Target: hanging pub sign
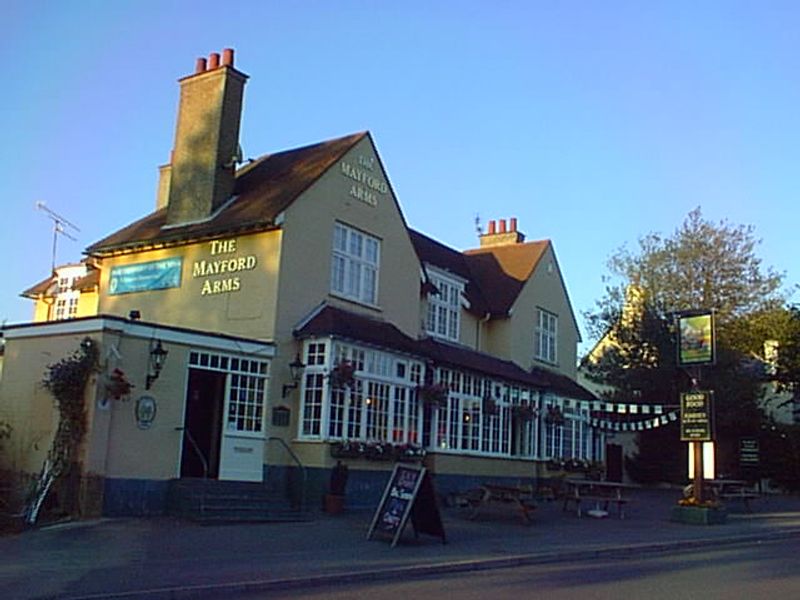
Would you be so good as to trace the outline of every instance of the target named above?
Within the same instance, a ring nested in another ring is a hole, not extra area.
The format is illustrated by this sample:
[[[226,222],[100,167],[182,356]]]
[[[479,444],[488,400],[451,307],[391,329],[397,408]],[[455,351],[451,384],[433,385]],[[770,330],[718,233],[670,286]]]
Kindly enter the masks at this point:
[[[422,533],[440,537],[445,544],[445,534],[438,506],[431,476],[423,466],[397,463],[394,468],[375,513],[367,535],[368,541],[377,533],[392,537],[391,547],[396,546],[410,516],[415,535]]]
[[[709,391],[693,391],[680,394],[681,441],[691,442],[712,441],[713,437],[712,425],[713,415],[713,393]]]
[[[693,311],[679,314],[677,318],[678,340],[678,366],[688,366],[714,364],[715,359],[715,345],[714,316],[712,311]]]

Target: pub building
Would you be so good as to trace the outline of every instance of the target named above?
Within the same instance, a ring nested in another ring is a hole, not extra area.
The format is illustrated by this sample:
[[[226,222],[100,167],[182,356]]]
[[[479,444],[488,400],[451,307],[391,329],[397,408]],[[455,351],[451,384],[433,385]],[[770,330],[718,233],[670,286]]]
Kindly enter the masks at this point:
[[[88,429],[80,455],[86,510],[112,516],[168,513],[171,489],[197,477],[219,486],[235,481],[302,488],[307,506],[318,506],[337,460],[349,466],[348,506],[375,506],[395,459],[421,461],[434,475],[438,493],[445,494],[486,482],[533,483],[562,473],[558,461],[603,461],[605,438],[589,421],[593,394],[575,382],[579,331],[551,241],[526,242],[515,218],[490,221],[475,250],[458,251],[408,227],[370,132],[363,132],[262,156],[243,165],[238,139],[246,75],[235,67],[232,49],[197,61],[194,73],[182,78],[174,146],[169,163],[161,167],[154,211],[87,247],[79,276],[60,277],[58,272],[23,293],[35,301],[35,322],[5,327],[4,367],[0,384],[0,418],[14,427],[6,446],[7,468],[34,474],[40,470],[58,422],[51,395],[39,383],[47,366],[70,354],[89,336],[100,348],[99,368],[87,386]],[[65,294],[76,303],[74,310],[50,311]],[[130,385],[122,390],[109,384],[117,378]]]

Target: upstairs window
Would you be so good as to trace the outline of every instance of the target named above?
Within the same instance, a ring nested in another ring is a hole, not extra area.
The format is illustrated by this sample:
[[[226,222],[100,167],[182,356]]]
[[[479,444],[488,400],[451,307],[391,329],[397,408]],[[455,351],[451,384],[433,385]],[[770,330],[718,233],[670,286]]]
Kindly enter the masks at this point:
[[[380,241],[376,238],[336,222],[334,232],[331,278],[331,292],[342,297],[359,302],[372,305],[377,305],[377,294],[380,247]]]
[[[460,329],[461,298],[465,284],[442,274],[429,271],[430,282],[438,289],[438,294],[429,294],[428,299],[425,326],[426,331],[429,335],[454,341],[459,341]]]
[[[536,314],[536,323],[534,345],[534,355],[536,359],[553,364],[557,364],[557,326],[558,316],[542,309],[537,309]]]

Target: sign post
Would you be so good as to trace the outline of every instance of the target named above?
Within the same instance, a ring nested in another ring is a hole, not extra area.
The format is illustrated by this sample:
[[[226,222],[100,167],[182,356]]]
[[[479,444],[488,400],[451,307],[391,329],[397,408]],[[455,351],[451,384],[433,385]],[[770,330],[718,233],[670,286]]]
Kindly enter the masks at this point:
[[[698,502],[702,501],[704,496],[703,477],[704,472],[703,463],[703,442],[712,441],[713,437],[713,393],[709,391],[695,391],[681,394],[680,402],[681,414],[681,441],[691,442],[694,470],[693,495]]]
[[[677,315],[678,345],[678,366],[690,369],[696,369],[696,376],[692,376],[693,392],[681,394],[681,440],[690,442],[694,469],[693,496],[699,503],[704,500],[703,478],[703,441],[713,441],[712,422],[713,418],[712,391],[703,392],[696,389],[699,378],[699,370],[701,366],[714,364],[716,356],[716,343],[713,311],[689,311]]]
[[[739,466],[744,479],[753,480],[758,479],[757,475],[760,462],[760,452],[759,441],[755,438],[748,437],[739,439]]]

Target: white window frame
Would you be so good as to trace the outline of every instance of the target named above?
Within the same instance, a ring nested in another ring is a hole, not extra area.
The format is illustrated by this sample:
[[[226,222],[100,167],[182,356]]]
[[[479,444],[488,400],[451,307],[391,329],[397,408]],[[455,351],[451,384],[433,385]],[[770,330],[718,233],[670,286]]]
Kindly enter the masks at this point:
[[[262,438],[266,429],[266,417],[267,395],[270,373],[270,362],[234,355],[196,350],[192,350],[189,354],[188,368],[215,371],[225,373],[225,406],[223,418],[223,434],[245,437]]]
[[[450,276],[439,270],[427,267],[429,279],[439,292],[438,294],[430,293],[427,298],[427,308],[425,322],[426,333],[435,337],[457,342],[460,338],[460,321],[462,301],[465,285],[464,281]]]
[[[377,306],[379,279],[380,253],[381,239],[337,221],[334,225],[334,231],[332,248],[330,292],[334,295],[353,301],[373,306]]]
[[[557,364],[558,350],[558,315],[541,308],[536,308],[536,321],[534,337],[534,355],[535,359],[552,364]]]

